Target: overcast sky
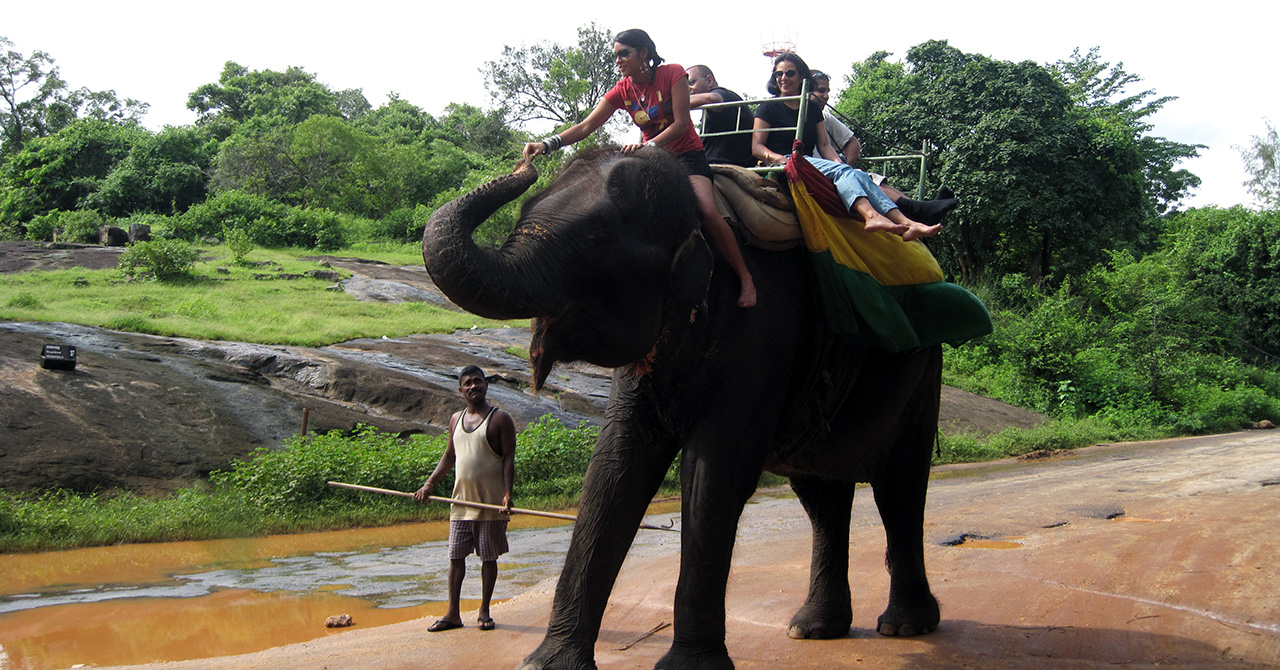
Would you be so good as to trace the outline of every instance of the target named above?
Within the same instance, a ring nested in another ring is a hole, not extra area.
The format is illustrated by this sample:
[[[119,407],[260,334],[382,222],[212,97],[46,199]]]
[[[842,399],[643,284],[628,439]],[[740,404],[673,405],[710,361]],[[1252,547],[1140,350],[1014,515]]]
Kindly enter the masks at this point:
[[[1102,58],[1144,78],[1141,86],[1179,98],[1154,117],[1154,134],[1182,142],[1208,145],[1200,157],[1183,164],[1204,180],[1191,205],[1252,203],[1242,184],[1246,176],[1236,147],[1265,132],[1265,118],[1279,122],[1274,41],[1280,2],[1228,0],[1206,3],[1075,0],[1071,2],[1042,3],[987,0],[880,3],[812,3],[828,7],[810,17],[792,16],[796,3],[732,2],[647,3],[586,1],[396,2],[379,0],[290,2],[230,0],[212,2],[101,0],[7,3],[0,29],[24,55],[38,49],[50,53],[71,88],[106,89],[151,104],[145,123],[151,128],[192,123],[196,116],[185,108],[188,94],[204,83],[216,82],[226,60],[257,70],[301,66],[333,89],[360,88],[376,108],[391,91],[435,115],[451,101],[491,107],[479,69],[508,45],[576,42],[576,28],[591,22],[615,32],[632,26],[646,29],[668,62],[711,65],[722,85],[753,97],[762,97],[770,63],[761,54],[764,43],[791,41],[810,66],[843,78],[852,64],[881,49],[902,58],[909,47],[930,39],[944,39],[960,50],[1003,60],[1050,63],[1098,45]]]

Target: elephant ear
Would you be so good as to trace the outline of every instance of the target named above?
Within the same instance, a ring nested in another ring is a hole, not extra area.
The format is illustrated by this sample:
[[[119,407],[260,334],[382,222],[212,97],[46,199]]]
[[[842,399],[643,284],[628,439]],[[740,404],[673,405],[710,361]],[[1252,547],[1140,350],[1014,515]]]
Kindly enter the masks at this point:
[[[674,319],[687,319],[691,323],[696,315],[696,310],[705,302],[714,265],[714,259],[709,247],[699,231],[694,230],[677,250],[673,258],[668,276],[668,301],[666,319],[670,322]]]

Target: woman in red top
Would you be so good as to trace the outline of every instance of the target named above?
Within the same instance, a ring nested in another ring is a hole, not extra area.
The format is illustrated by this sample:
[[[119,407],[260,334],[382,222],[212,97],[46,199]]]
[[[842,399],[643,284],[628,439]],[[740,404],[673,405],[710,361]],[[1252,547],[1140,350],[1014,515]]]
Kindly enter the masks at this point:
[[[527,158],[582,140],[606,123],[616,110],[624,108],[641,129],[643,144],[623,145],[622,152],[634,151],[642,146],[656,146],[668,152],[689,170],[691,184],[698,200],[702,228],[736,273],[740,282],[739,307],[753,307],[756,303],[756,290],[732,231],[718,212],[714,203],[710,168],[690,116],[688,77],[683,67],[673,64],[664,64],[648,34],[644,30],[632,29],[619,33],[614,39],[615,60],[623,77],[605,96],[585,120],[559,134],[525,145],[523,156]]]

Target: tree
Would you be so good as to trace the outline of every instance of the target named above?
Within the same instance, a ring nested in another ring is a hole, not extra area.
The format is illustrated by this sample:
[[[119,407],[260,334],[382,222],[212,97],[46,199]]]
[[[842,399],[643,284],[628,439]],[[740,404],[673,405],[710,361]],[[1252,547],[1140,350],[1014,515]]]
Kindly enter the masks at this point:
[[[1075,49],[1070,60],[1061,60],[1050,67],[1055,75],[1064,82],[1076,103],[1089,116],[1106,126],[1106,132],[1124,135],[1136,144],[1137,153],[1144,160],[1148,195],[1155,213],[1164,214],[1175,208],[1178,201],[1200,184],[1200,178],[1186,170],[1175,168],[1178,162],[1196,156],[1205,145],[1190,145],[1147,135],[1153,126],[1146,119],[1177,98],[1173,96],[1155,97],[1154,88],[1130,95],[1126,89],[1143,81],[1140,76],[1125,71],[1123,63],[1110,64],[1101,60],[1099,47],[1093,47],[1086,55]]]
[[[343,111],[360,117],[370,106],[358,89],[335,93],[302,68],[294,66],[282,72],[268,70],[253,71],[232,61],[227,61],[217,83],[205,84],[189,95],[187,108],[200,113],[197,123],[208,128],[219,138],[226,138],[240,125],[251,121],[261,128],[298,124],[315,115],[342,116]]]
[[[962,204],[949,219],[933,248],[947,271],[969,281],[991,274],[1023,273],[1032,281],[1082,274],[1105,257],[1106,249],[1153,243],[1155,230],[1146,224],[1156,213],[1150,167],[1157,156],[1172,166],[1182,145],[1160,144],[1144,154],[1142,118],[1165,99],[1141,105],[1148,93],[1113,103],[1108,101],[1117,84],[1133,81],[1118,67],[1110,72],[1119,78],[1098,79],[1097,62],[1079,63],[1066,83],[1052,69],[1029,61],[1014,63],[961,52],[942,41],[930,41],[909,49],[905,64],[891,63],[883,51],[856,65],[838,108],[876,130],[863,154],[872,155],[897,147],[920,147],[923,140],[931,151],[929,181],[945,183],[960,194]],[[890,174],[901,189],[914,186],[917,176],[907,171]]]
[[[491,110],[487,112],[468,104],[450,103],[445,109],[445,115],[436,119],[428,128],[428,135],[445,140],[460,148],[485,155],[513,158],[518,151],[520,139],[515,132],[506,125],[502,110]]]
[[[371,218],[382,218],[395,210],[428,202],[439,192],[460,185],[470,170],[484,163],[483,157],[439,138],[403,143],[392,135],[374,136],[338,117],[317,115],[300,124],[259,131],[238,132],[220,145],[214,181],[216,191],[239,190],[299,207],[320,207]]]
[[[575,124],[583,120],[613,85],[617,78],[610,31],[593,24],[578,28],[578,45],[570,47],[544,42],[532,46],[504,47],[500,60],[486,62],[481,71],[486,80],[485,85],[495,103],[506,112],[506,117],[516,124],[537,120],[551,121],[562,127]]]
[[[27,221],[34,216],[57,210],[69,211],[86,207],[112,169],[131,152],[134,146],[149,135],[148,131],[135,126],[93,119],[81,119],[52,135],[28,141],[22,150],[8,157],[0,171],[0,220]]]
[[[384,138],[402,144],[409,144],[422,141],[430,116],[420,108],[400,98],[397,93],[393,92],[389,94],[387,103],[365,114],[356,121],[356,126],[371,135]]]
[[[1270,210],[1280,210],[1280,136],[1270,120],[1266,121],[1267,132],[1262,135],[1252,135],[1250,147],[1235,147],[1241,154],[1250,177],[1244,184],[1263,208]]]
[[[127,156],[113,167],[94,193],[87,198],[87,204],[117,217],[143,212],[169,214],[184,212],[191,206],[204,200],[214,157],[217,152],[217,143],[198,128],[191,126],[169,127],[156,134],[143,136],[131,147]]]
[[[79,117],[136,125],[150,105],[131,99],[120,100],[112,90],[96,92],[85,88],[70,90],[60,77],[54,59],[44,52],[36,50],[28,57],[12,49],[14,42],[0,35],[0,47],[5,51],[0,56],[0,124],[0,156],[9,156],[19,151],[32,139],[51,135],[69,126]]]

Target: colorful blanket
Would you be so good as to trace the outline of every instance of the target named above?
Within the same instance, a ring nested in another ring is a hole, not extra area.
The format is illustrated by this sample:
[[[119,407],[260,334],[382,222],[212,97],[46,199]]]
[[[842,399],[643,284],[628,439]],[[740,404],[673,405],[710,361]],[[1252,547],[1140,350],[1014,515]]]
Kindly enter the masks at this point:
[[[863,334],[885,350],[901,352],[944,343],[956,345],[992,332],[991,318],[984,304],[965,288],[944,281],[943,273],[929,250],[919,241],[908,242],[889,232],[866,232],[862,221],[850,217],[831,181],[796,151],[792,153],[785,170],[793,197],[795,208],[818,282],[824,312],[831,329],[838,334]]]

